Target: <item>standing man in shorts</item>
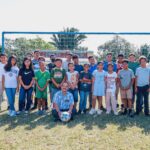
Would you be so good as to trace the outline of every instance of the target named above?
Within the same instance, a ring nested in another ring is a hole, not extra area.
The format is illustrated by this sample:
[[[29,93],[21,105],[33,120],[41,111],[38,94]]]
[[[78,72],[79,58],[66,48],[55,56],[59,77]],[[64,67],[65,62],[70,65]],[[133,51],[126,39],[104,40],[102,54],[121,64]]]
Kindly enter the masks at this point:
[[[124,105],[124,111],[121,113],[124,115],[128,114],[131,117],[133,117],[132,108],[132,96],[133,96],[132,92],[133,94],[132,89],[133,91],[132,86],[134,82],[134,74],[132,70],[128,68],[128,60],[124,59],[126,60],[123,60],[123,69],[119,72],[118,76],[120,88],[121,96],[122,101]],[[128,111],[127,109],[128,107]]]

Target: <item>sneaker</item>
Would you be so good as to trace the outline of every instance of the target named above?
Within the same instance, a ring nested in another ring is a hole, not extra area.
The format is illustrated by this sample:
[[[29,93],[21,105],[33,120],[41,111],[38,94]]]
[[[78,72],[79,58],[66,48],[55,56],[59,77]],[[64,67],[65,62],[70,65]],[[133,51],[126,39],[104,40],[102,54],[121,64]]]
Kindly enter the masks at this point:
[[[100,109],[98,109],[97,112],[98,115],[101,115],[103,111]]]
[[[47,115],[47,114],[46,110],[42,110],[42,115]]]
[[[38,110],[37,113],[38,115],[42,115],[42,111],[40,110]]]
[[[103,111],[106,111],[106,107],[105,109],[102,105],[100,109]]]
[[[12,111],[10,110],[8,110],[8,115],[10,116]]]
[[[16,111],[11,111],[11,112],[10,116],[13,117],[17,116],[16,115]]]
[[[80,111],[79,109],[78,114],[81,114],[81,110]]]
[[[117,103],[116,108],[119,109],[119,104],[118,105]]]
[[[128,115],[129,117],[133,117],[134,115],[133,111],[131,110],[133,109],[129,109],[128,111]]]
[[[84,111],[82,111],[81,114],[84,114]]]
[[[86,110],[87,109],[83,110],[84,114],[86,114]]]
[[[127,109],[123,109],[125,110],[120,114],[125,115],[127,114]]]
[[[106,114],[110,114],[110,111],[106,111]]]
[[[33,110],[38,109],[36,108],[38,107],[34,106],[30,109]]]
[[[27,111],[26,109],[25,114],[28,115],[29,113],[28,109]]]
[[[114,116],[115,114],[117,117],[118,113],[119,112],[114,112]]]
[[[17,110],[16,115],[20,115],[22,112],[23,111],[18,111]]]
[[[96,112],[96,110],[92,108],[89,113],[90,115],[94,115]]]

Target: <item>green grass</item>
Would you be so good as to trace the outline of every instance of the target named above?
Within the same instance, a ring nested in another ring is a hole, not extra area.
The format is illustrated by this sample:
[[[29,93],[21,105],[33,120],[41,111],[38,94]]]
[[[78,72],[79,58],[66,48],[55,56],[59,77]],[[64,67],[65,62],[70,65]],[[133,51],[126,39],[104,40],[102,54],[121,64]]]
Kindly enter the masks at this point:
[[[49,112],[47,116],[38,116],[34,111],[28,116],[22,114],[22,115],[12,118],[7,115],[7,111],[3,111],[5,112],[0,113],[0,150],[58,150],[56,149],[63,150],[96,150],[102,149],[107,150],[150,150],[150,118],[144,116],[143,114],[138,117],[130,118],[126,116],[116,116],[103,114],[100,116],[96,116],[84,115],[76,116],[74,120],[68,123],[54,122],[50,112]]]

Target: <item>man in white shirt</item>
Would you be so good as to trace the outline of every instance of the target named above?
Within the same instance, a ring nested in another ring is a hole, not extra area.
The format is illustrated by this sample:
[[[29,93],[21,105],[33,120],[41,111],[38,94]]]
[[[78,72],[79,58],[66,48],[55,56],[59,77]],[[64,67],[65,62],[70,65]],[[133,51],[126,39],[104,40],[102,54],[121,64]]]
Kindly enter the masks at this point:
[[[3,97],[3,93],[2,84],[2,76],[4,72],[4,67],[7,62],[7,56],[4,54],[0,54],[0,111],[1,109],[1,105]]]
[[[63,61],[62,68],[66,70],[67,73],[68,71],[68,64],[72,62],[72,54],[71,53],[67,53],[66,55],[66,59],[67,60]]]

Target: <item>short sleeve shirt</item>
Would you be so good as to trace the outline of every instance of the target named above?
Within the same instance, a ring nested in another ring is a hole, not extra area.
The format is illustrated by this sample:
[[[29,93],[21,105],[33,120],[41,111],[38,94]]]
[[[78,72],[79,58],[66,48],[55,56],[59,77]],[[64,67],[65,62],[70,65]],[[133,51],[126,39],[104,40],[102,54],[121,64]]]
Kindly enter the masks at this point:
[[[75,104],[74,103],[73,95],[69,92],[67,92],[65,96],[62,92],[63,91],[59,91],[55,94],[54,99],[54,101],[52,102],[56,103],[60,110],[62,110],[69,109],[71,105]]]
[[[37,71],[35,74],[35,78],[38,83],[38,84],[40,87],[41,88],[42,88],[46,85],[47,81],[51,80],[50,79],[50,73],[47,71],[42,72],[41,70]]]
[[[68,72],[66,73],[68,81],[71,83],[73,83],[77,82],[77,78],[78,72],[76,71],[72,72]]]
[[[137,86],[143,87],[141,86],[149,85],[150,73],[150,69],[148,68],[144,68],[140,67],[138,68],[137,68],[136,72],[137,82]]]
[[[57,82],[56,83],[60,84],[62,82],[66,75],[66,71],[65,70],[61,68],[58,68],[54,67],[56,68],[52,69],[51,75],[51,79],[53,79]],[[56,86],[52,83],[52,87],[54,88],[58,88],[56,87],[54,87]]]
[[[83,66],[81,65],[74,65],[75,67],[75,71],[78,71],[80,73],[82,70],[83,72]]]
[[[10,71],[4,71],[3,76],[4,74],[5,80],[5,88],[17,88],[17,84],[18,84],[17,78],[19,73],[19,68],[17,66],[13,66],[15,67],[12,67]]]
[[[80,84],[80,90],[85,91],[91,91],[91,83],[88,83],[84,82],[86,83],[82,82]],[[87,73],[83,71],[80,73],[80,79],[86,78],[87,79],[92,80],[92,74],[89,72]]]
[[[25,69],[25,70],[21,68],[19,71],[19,76],[21,76],[21,78],[24,84],[26,85],[30,85],[30,84],[32,80],[35,75],[34,76],[34,71],[30,69]]]
[[[116,83],[117,73],[115,72],[111,73],[113,74],[107,73],[106,78],[106,88],[107,86],[106,91],[109,92],[115,92],[116,88]]]
[[[133,71],[131,69],[127,69],[127,70],[122,69],[122,71],[121,69],[118,75],[119,80],[120,78],[121,84],[124,88],[128,87],[131,82],[133,78],[135,78]]]

